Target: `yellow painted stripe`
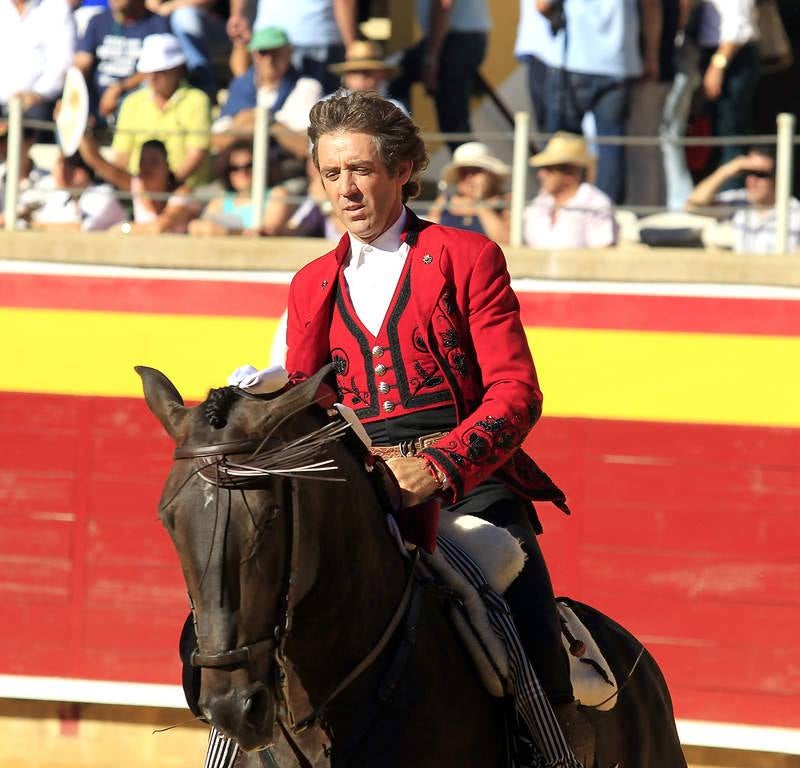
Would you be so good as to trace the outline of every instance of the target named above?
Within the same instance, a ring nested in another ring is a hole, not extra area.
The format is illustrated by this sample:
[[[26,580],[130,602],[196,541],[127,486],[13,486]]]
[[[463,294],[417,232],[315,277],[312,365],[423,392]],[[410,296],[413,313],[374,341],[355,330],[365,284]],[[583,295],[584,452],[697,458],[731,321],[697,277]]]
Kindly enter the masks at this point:
[[[15,309],[0,309],[0,327],[14,330],[4,334],[0,390],[80,395],[141,397],[140,380],[133,370],[134,365],[146,365],[164,371],[187,400],[203,400],[209,388],[223,386],[229,373],[237,367],[248,363],[260,368],[268,365],[270,348],[278,322],[277,318],[251,318]]]
[[[796,401],[800,385],[800,339],[783,337],[543,328],[527,328],[545,397],[545,414],[554,416],[800,427],[800,407]],[[242,364],[266,366],[278,319],[14,309],[0,309],[0,321],[4,330],[0,390],[65,394],[139,397],[142,391],[132,367],[140,363],[166,372],[187,400],[202,399],[209,387],[223,385],[230,371]]]
[[[800,423],[800,338],[763,336],[625,331],[580,329],[526,328],[545,397],[544,412],[550,415],[615,419],[799,427]]]

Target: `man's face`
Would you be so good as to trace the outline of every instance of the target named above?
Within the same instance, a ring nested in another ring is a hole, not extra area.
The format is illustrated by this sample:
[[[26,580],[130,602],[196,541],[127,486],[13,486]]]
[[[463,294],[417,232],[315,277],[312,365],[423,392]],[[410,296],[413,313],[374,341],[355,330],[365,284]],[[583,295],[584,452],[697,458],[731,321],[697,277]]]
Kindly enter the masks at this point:
[[[259,84],[264,85],[271,85],[277,83],[284,77],[290,66],[291,50],[290,46],[285,46],[276,49],[255,51],[253,55],[254,64]]]
[[[773,205],[775,201],[775,171],[773,158],[757,153],[751,152],[748,156],[747,168],[745,172],[745,186],[748,200],[752,205],[759,206]]]
[[[402,187],[411,178],[412,162],[399,163],[396,175],[391,175],[379,156],[374,138],[370,134],[355,132],[338,132],[322,135],[319,139],[317,149],[318,163],[323,186],[334,212],[347,229],[365,242],[370,242],[387,230],[394,222],[402,210]]]
[[[379,92],[381,87],[386,79],[384,70],[358,70],[346,73],[343,78],[343,84],[345,88],[351,91],[374,91]]]
[[[554,165],[540,167],[537,172],[537,176],[540,186],[543,191],[552,195],[556,195],[578,185],[579,183],[579,171],[575,167],[567,165]]]
[[[109,7],[113,14],[124,16],[132,15],[136,16],[142,14],[145,8],[145,0],[109,0]]]
[[[176,91],[183,77],[183,67],[179,66],[171,69],[151,73],[149,76],[152,90],[163,99],[169,99]]]

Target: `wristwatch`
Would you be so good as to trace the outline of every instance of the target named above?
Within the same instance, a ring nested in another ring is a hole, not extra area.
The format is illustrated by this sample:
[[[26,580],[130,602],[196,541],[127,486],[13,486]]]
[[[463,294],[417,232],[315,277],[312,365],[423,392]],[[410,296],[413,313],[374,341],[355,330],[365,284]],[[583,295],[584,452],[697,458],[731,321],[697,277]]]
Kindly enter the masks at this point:
[[[717,52],[712,55],[710,62],[713,66],[719,69],[723,70],[727,68],[729,61],[727,57],[721,53]]]

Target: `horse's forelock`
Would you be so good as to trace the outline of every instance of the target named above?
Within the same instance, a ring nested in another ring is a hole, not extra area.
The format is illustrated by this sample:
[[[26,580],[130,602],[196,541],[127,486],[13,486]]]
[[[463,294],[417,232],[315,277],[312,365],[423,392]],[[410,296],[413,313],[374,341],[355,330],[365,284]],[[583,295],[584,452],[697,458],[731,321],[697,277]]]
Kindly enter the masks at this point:
[[[231,386],[227,386],[219,388],[210,389],[206,400],[202,406],[202,411],[206,419],[211,426],[216,429],[221,429],[225,427],[231,408],[237,397],[235,388]]]

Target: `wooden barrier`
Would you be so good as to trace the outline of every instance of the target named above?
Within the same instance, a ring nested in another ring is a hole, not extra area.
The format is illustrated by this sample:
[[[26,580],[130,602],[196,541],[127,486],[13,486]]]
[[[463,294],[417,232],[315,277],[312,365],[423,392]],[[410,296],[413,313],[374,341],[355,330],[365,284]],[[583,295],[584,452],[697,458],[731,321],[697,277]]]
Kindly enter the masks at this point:
[[[193,238],[175,235],[138,236],[104,233],[17,233],[0,233],[0,257],[9,260],[41,261],[147,267],[205,269],[295,271],[330,248],[331,244],[321,239],[295,238]],[[719,250],[687,249],[656,249],[640,245],[626,245],[617,248],[586,250],[540,251],[527,248],[504,248],[511,273],[516,279],[522,277],[563,280],[670,282],[800,286],[800,256],[781,256],[740,254]]]

